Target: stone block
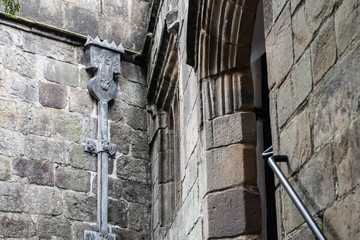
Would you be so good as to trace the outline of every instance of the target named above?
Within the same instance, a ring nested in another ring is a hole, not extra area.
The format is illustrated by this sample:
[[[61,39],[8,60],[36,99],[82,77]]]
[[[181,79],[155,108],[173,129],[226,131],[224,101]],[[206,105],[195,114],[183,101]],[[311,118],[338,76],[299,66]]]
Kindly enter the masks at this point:
[[[336,165],[338,184],[338,193],[340,197],[347,193],[352,189],[360,184],[360,163],[357,159],[357,156],[360,156],[360,140],[359,136],[360,132],[360,120],[359,118],[353,122],[346,128],[340,132],[335,135],[334,152],[334,160]]]
[[[109,223],[114,225],[119,226],[123,228],[127,228],[128,224],[128,213],[127,215],[128,209],[128,203],[122,200],[119,201],[110,199],[109,202],[108,215],[108,219]]]
[[[22,102],[10,101],[9,101],[2,99],[0,102],[0,113],[1,111],[0,126],[1,126],[6,129],[10,130],[19,131],[23,132],[27,123],[25,122],[29,119],[27,119],[27,112],[30,107],[30,104]]]
[[[124,186],[124,180],[115,178],[109,177],[109,183],[108,181],[109,189],[109,196],[116,199],[120,199],[122,195],[122,193]]]
[[[72,238],[73,240],[82,239],[84,238],[84,230],[88,230],[97,231],[98,229],[96,224],[94,222],[93,224],[81,222],[74,221],[72,224],[71,229],[73,238]]]
[[[133,107],[129,105],[127,110],[125,111],[126,117],[126,121],[133,129],[138,130],[147,131],[148,127],[147,118],[147,113],[145,109]]]
[[[25,136],[22,134],[18,132],[11,131],[4,129],[0,128],[0,140],[1,138],[0,145],[0,154],[1,154],[9,156],[19,156],[24,154],[25,144]]]
[[[333,203],[335,199],[335,188],[333,172],[333,166],[331,156],[332,155],[330,146],[326,144],[326,146],[307,162],[300,171],[298,175],[298,181],[294,183],[299,190],[298,193],[303,200],[304,203],[312,214],[316,213],[323,210]]]
[[[291,13],[294,13],[297,8],[297,7],[299,4],[300,2],[301,4],[302,0],[291,0]]]
[[[62,27],[63,25],[64,2],[60,1],[54,1],[49,4],[47,0],[31,0],[24,2],[21,6],[21,10],[19,16],[29,19],[37,21],[55,26]]]
[[[26,119],[24,125],[24,132],[27,134],[34,134],[42,136],[50,137],[54,132],[54,120],[57,121],[53,117],[55,113],[53,109],[45,108],[39,107],[41,108],[34,107],[30,107],[30,105],[26,112]]]
[[[339,0],[318,0],[320,1],[313,2],[309,1],[305,1],[305,8],[308,26],[308,28],[312,31],[310,32],[315,32],[319,27],[325,18],[331,14],[333,9],[334,3]]]
[[[136,158],[147,159],[148,161],[149,157],[149,153],[148,136],[146,132],[131,130],[131,155]]]
[[[133,231],[133,230],[116,227],[112,227],[111,230],[112,233],[116,234],[116,239],[122,240],[131,239],[140,239],[149,240],[148,236],[147,235],[149,234],[142,234],[136,231]]]
[[[17,158],[12,161],[12,167],[14,175],[20,176],[28,179],[29,183],[32,183],[42,185],[53,186],[54,184],[54,164],[46,161],[36,161],[30,160],[23,158]]]
[[[264,30],[265,36],[267,36],[272,27],[274,21],[273,20],[273,13],[272,0],[265,0],[263,1],[263,5],[264,23]]]
[[[124,79],[132,81],[145,85],[147,85],[146,78],[146,72],[144,68],[135,64],[124,61],[122,61],[121,64],[121,69],[122,75]]]
[[[79,75],[80,81],[80,87],[83,89],[87,89],[87,86],[91,78],[90,74],[85,70],[85,66],[81,66],[80,71],[80,77]],[[82,60],[78,62],[85,62],[85,60],[84,59],[80,59]],[[81,49],[82,53],[83,55],[84,53],[83,49],[82,51]]]
[[[102,8],[101,4],[101,0],[67,0],[67,2],[81,7],[82,8],[87,10],[96,12],[100,12],[101,7]],[[95,14],[94,12],[93,14]]]
[[[357,116],[359,110],[360,86],[358,79],[360,79],[360,73],[358,70],[358,66],[356,63],[360,61],[360,56],[358,53],[360,50],[360,46],[359,44],[341,59],[338,62],[334,68],[329,73],[324,80],[324,81],[314,92],[311,103],[311,108],[314,109],[311,116],[312,122],[312,130],[313,140],[315,148],[319,147],[341,128],[349,123],[351,119]]]
[[[303,4],[296,12],[293,17],[292,22],[292,27],[294,35],[294,47],[295,61],[299,58],[310,43],[312,39],[313,32],[308,28],[309,24],[307,21],[305,10],[305,6]],[[294,0],[292,0],[293,3]]]
[[[116,98],[109,102],[109,110],[108,114],[109,120],[113,121],[114,122],[124,122],[124,121],[128,114],[126,112],[128,111],[129,105],[127,104],[123,101]],[[139,120],[140,119],[135,119],[137,120],[133,122],[138,122]],[[135,106],[134,108],[136,108]]]
[[[215,147],[224,146],[236,143],[254,142],[256,138],[255,115],[254,113],[246,112],[242,112],[224,116],[216,118],[212,121],[206,123],[205,127],[206,135],[206,145],[207,149]]]
[[[336,60],[336,43],[335,36],[334,23],[333,18],[329,18],[329,19],[322,27],[319,32],[317,37],[314,40],[311,45],[311,49],[312,69],[314,84],[320,81],[323,76],[330,68],[334,64]],[[323,60],[326,59],[326,61]]]
[[[56,169],[55,178],[55,186],[56,186],[60,188],[73,190],[75,191],[86,192],[90,191],[90,173],[85,171],[80,170],[76,170],[65,167],[58,166]]]
[[[207,180],[207,192],[241,185],[248,186],[256,186],[256,152],[254,146],[247,146],[240,144],[235,144],[230,146],[216,149],[211,151],[206,152]]]
[[[0,180],[2,181],[6,181],[10,179],[11,177],[10,161],[11,160],[3,156],[0,156]]]
[[[52,59],[47,59],[45,67],[45,70],[44,75],[46,80],[60,84],[68,86],[76,87],[79,86],[79,69],[77,65],[72,64],[54,60]]]
[[[50,162],[61,163],[63,164],[68,162],[70,149],[70,144],[68,141],[58,140],[53,139],[34,135],[27,135],[23,149],[25,150],[25,154],[27,158],[41,161],[46,160]],[[20,141],[16,143],[18,148],[20,148],[19,145]]]
[[[37,226],[37,230],[38,234],[41,239],[71,239],[71,222],[66,219],[61,218],[49,217],[41,217],[38,219]]]
[[[214,238],[222,238],[237,235],[259,234],[261,230],[261,219],[259,193],[245,188],[234,188],[221,192],[211,193],[206,198],[206,203],[204,221],[204,229],[205,239]]]
[[[118,82],[119,86],[118,98],[122,100],[131,105],[133,105],[144,108],[146,106],[147,102],[147,88],[144,86],[140,84],[129,81],[120,81],[119,84]]]
[[[71,88],[70,90],[69,109],[70,112],[76,112],[84,114],[91,115],[91,114],[93,110],[94,102],[90,95],[88,91],[76,88]]]
[[[84,146],[79,144],[73,144],[70,152],[69,161],[70,165],[75,168],[93,171],[96,171],[97,158],[95,154],[91,154],[87,153],[84,152]]]
[[[25,77],[18,74],[18,73],[7,70],[5,70],[5,77],[9,83],[10,87],[9,92],[9,98],[11,99],[18,100],[30,103],[34,103],[37,102],[38,98],[38,82],[25,76]]]
[[[137,159],[129,156],[121,156],[117,159],[116,172],[117,177],[133,181],[144,182],[149,182],[150,180],[150,164],[148,160]]]
[[[291,25],[290,7],[288,3],[281,13],[278,19],[274,25],[271,31],[266,38],[267,63],[269,71],[268,74],[268,81],[269,89],[271,89],[275,84],[280,85],[283,81],[285,77],[291,69],[293,62],[293,45]]]
[[[288,1],[286,0],[272,0],[272,7],[273,17],[274,21],[276,21],[279,15],[283,9],[285,5]]]
[[[63,109],[66,107],[67,103],[67,92],[66,87],[56,84],[41,82],[39,82],[39,101],[41,105],[45,107],[49,107],[59,109]]]
[[[75,63],[75,47],[69,44],[68,44],[38,35],[31,33],[24,32],[23,49],[28,52],[41,55],[61,61]]]
[[[24,202],[27,204],[24,204],[24,212],[32,214],[56,215],[60,215],[62,212],[62,196],[59,190],[55,188],[31,185],[27,185],[25,188],[24,197]]]
[[[294,67],[290,77],[281,85],[278,91],[277,107],[278,123],[279,127],[282,127],[284,124],[302,103],[306,100],[312,89],[312,78],[311,73],[310,54],[307,50],[299,61]]]
[[[15,48],[5,48],[4,51],[3,63],[5,68],[18,73],[22,75],[31,79],[35,78],[36,72],[36,64],[37,60],[36,55],[29,53],[24,52],[19,50]]]
[[[323,223],[324,233],[329,240],[346,239],[357,239],[359,235],[359,230],[358,217],[360,214],[360,210],[358,200],[360,197],[360,190],[359,188],[352,192],[346,197],[337,202],[332,206],[325,211]]]
[[[1,45],[9,46],[13,47],[12,46],[22,47],[23,46],[24,38],[24,32],[20,30],[10,27],[11,26],[2,25],[0,28],[0,39]]]
[[[65,206],[64,215],[68,218],[74,220],[84,221],[88,222],[92,222],[96,221],[97,198],[96,197],[87,195],[87,194],[68,191],[64,192],[63,191],[64,198],[64,202]]]
[[[111,122],[110,125],[110,136],[111,142],[117,145],[117,151],[122,153],[126,155],[128,154],[130,149],[131,133],[131,127],[125,124],[121,123],[115,123]]]
[[[150,229],[150,225],[151,213],[150,208],[151,207],[140,204],[134,203],[130,203],[129,206],[129,229],[131,229],[140,232],[148,232]]]
[[[65,5],[65,10],[63,11],[64,15],[64,22],[63,26],[64,28],[74,32],[80,33],[84,35],[97,36],[101,30],[102,27],[98,25],[100,22],[98,18],[98,15],[91,11],[86,10],[82,7],[74,5]],[[106,37],[104,38],[108,37],[101,34],[100,35]]]
[[[144,204],[149,205],[151,202],[151,185],[146,183],[137,182],[129,181],[125,181],[122,190],[123,198],[129,202]]]
[[[338,55],[341,55],[346,48],[353,39],[359,36],[360,30],[360,25],[356,23],[360,21],[359,7],[359,3],[352,0],[346,0],[345,2],[344,0],[335,13],[335,30]]]
[[[55,133],[59,134],[60,135],[66,139],[71,141],[78,142],[80,141],[80,130],[81,132],[80,123],[80,117],[78,114],[74,113],[69,113],[69,114],[62,112],[58,112],[58,115],[56,116],[55,129]]]
[[[305,226],[303,226],[295,232],[293,233],[295,234],[291,234],[285,239],[290,240],[305,240],[303,239],[312,240],[316,240],[316,238],[310,228],[305,224]]]
[[[312,152],[311,136],[310,131],[310,123],[309,112],[306,108],[302,113],[297,116],[281,131],[280,136],[280,150],[278,154],[287,155],[289,159],[289,163],[281,163],[280,165],[285,173],[286,176],[290,176],[293,172],[297,171],[302,164],[308,160]]]
[[[29,239],[30,238],[36,234],[36,225],[30,216],[24,214],[4,213],[0,213],[0,231],[2,236],[6,238],[25,238]]]
[[[24,189],[24,185],[18,183],[0,182],[0,210],[2,211],[15,212],[22,212],[22,211],[24,207],[24,199],[23,195]]]
[[[284,228],[284,232],[283,234],[287,235],[302,224],[304,223],[304,220],[302,216],[292,201],[285,189],[282,189],[281,193],[282,195],[282,201],[283,209],[281,219]],[[299,191],[298,184],[296,184],[298,180],[296,175],[294,178],[289,179],[290,184],[294,187],[295,191]],[[301,200],[304,200],[307,196],[302,195]]]

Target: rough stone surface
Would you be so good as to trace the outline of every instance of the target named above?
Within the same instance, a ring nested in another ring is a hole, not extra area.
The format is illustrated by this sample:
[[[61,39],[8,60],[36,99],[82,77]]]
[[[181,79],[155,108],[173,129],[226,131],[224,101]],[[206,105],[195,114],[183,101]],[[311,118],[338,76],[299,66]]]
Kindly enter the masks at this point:
[[[29,215],[22,214],[6,213],[0,213],[0,229],[1,235],[7,238],[30,238],[36,234],[36,226],[34,222]]]
[[[49,59],[46,63],[44,75],[46,80],[60,84],[76,87],[79,85],[79,68],[75,65]]]
[[[88,91],[80,89],[75,88],[71,88],[70,93],[69,106],[69,110],[73,112],[76,112],[85,114],[89,115],[92,113],[93,109],[93,102]]]
[[[30,160],[23,158],[17,158],[12,161],[12,166],[14,174],[15,175],[22,177],[24,177],[28,179],[29,183],[36,183],[34,184],[53,186],[54,184],[54,164],[50,163],[46,161],[36,161]]]
[[[141,232],[148,231],[149,231],[150,227],[150,221],[147,220],[150,219],[150,208],[151,207],[140,204],[134,203],[130,203],[129,208],[129,223],[130,229]]]
[[[145,204],[150,204],[151,196],[150,191],[151,193],[151,188],[149,184],[142,183],[129,181],[125,181],[127,182],[124,182],[123,191],[123,198],[130,202]]]
[[[90,190],[90,173],[88,172],[83,171],[79,170],[74,170],[69,168],[63,167],[58,166],[56,169],[55,178],[55,185],[60,188],[69,189],[76,191],[86,192]]]
[[[90,154],[85,154],[84,151],[84,146],[79,144],[73,144],[72,147],[69,158],[69,162],[71,166],[75,168],[93,171],[96,171],[97,156]]]
[[[360,196],[360,192],[358,188],[356,191],[351,192],[347,197],[336,203],[325,211],[324,216],[324,228],[325,234],[329,240],[342,239],[356,239],[359,235],[360,230],[357,221],[360,211],[358,205],[358,200]]]
[[[358,83],[359,75],[358,67],[356,63],[360,61],[360,57],[358,53],[360,49],[359,43],[356,47],[337,63],[337,64],[331,71],[324,80],[324,82],[314,93],[311,108],[314,109],[311,117],[312,121],[312,132],[314,140],[313,140],[315,148],[319,147],[326,141],[336,132],[349,122],[359,111],[358,103],[360,98],[360,86]],[[340,82],[339,79],[343,79]]]
[[[310,60],[310,54],[308,50],[294,67],[289,78],[288,77],[280,87],[278,91],[277,106],[278,123],[281,128],[284,124],[298,107],[306,100],[312,89],[312,78],[310,68],[311,67]]]
[[[46,160],[50,162],[60,163],[64,163],[68,161],[69,156],[70,146],[68,142],[61,140],[56,140],[52,138],[41,137],[34,135],[28,135],[25,140],[25,145],[24,147],[25,151],[25,155],[30,159],[37,160],[41,161]],[[22,143],[19,140],[18,143]]]
[[[110,141],[115,144],[117,145],[117,151],[122,153],[124,154],[128,154],[130,149],[129,150],[130,146],[131,127],[125,124],[119,123],[111,123],[110,126],[110,137],[111,137]]]
[[[208,178],[207,183],[207,191],[210,192],[217,190],[241,185],[250,186],[256,186],[256,155],[254,147],[248,147],[240,144],[236,144],[230,146],[213,150],[206,153],[206,162]]]
[[[254,233],[258,233],[260,230],[260,211],[259,206],[260,202],[258,193],[250,191],[244,188],[238,188],[234,189],[228,190],[222,192],[211,194],[207,197],[207,205],[205,215],[206,213],[205,223],[207,226],[207,232],[205,232],[206,238],[210,238],[223,237],[237,235],[244,235]]]
[[[16,183],[0,182],[0,210],[3,211],[16,212],[20,212],[23,210],[24,204],[23,191],[24,193],[24,185],[22,184]]]
[[[292,20],[292,27],[294,34],[294,49],[295,59],[298,59],[311,42],[312,38],[312,33],[308,26],[305,10],[305,5],[302,5],[296,12]]]
[[[95,223],[91,224],[90,223],[78,222],[76,221],[72,223],[71,229],[73,238],[71,238],[75,240],[78,239],[83,239],[84,237],[84,230],[89,230],[96,231],[98,230],[96,225]]]
[[[280,85],[291,68],[293,63],[293,46],[291,24],[290,8],[288,3],[280,15],[278,20],[273,27],[271,31],[266,39],[267,61],[268,69],[272,69],[271,70],[268,75],[268,82],[269,88],[272,88],[275,84]]]
[[[42,239],[51,239],[55,238],[66,239],[71,239],[71,224],[68,220],[61,218],[46,217],[42,217],[38,220],[37,227],[38,225],[37,230],[39,233],[39,237]]]
[[[310,28],[312,32],[315,32],[319,27],[322,22],[331,12],[334,4],[337,0],[320,0],[315,2],[305,1],[305,11],[306,11],[308,27]]]
[[[359,12],[360,10],[359,6],[360,6],[359,2],[356,2],[351,0],[347,0],[342,2],[342,3],[338,9],[335,14],[335,30],[338,53],[340,55],[352,40],[358,36],[360,32],[360,28],[359,24],[355,24],[360,21],[360,16]]]
[[[122,156],[117,159],[116,173],[119,178],[122,178],[127,179],[132,181],[147,182],[150,180],[150,170],[149,172],[150,166],[148,160],[146,160],[138,159],[127,156]]]
[[[32,214],[58,215],[62,214],[62,198],[61,194],[59,190],[54,188],[39,186],[29,185],[25,187],[24,198],[24,202],[27,202],[24,205],[24,212]]]
[[[96,204],[97,200],[96,197],[86,195],[86,194],[74,192],[66,191],[68,192],[64,192],[64,198],[66,207],[65,210],[66,210],[65,215],[66,216],[71,219],[75,220],[84,221],[96,221]]]
[[[205,127],[206,135],[207,149],[241,142],[252,142],[256,139],[255,128],[255,114],[251,113],[240,113],[242,112],[217,118],[212,121],[207,122]]]
[[[298,170],[301,165],[309,158],[312,152],[311,138],[310,131],[310,125],[309,112],[306,108],[302,113],[295,118],[281,131],[280,136],[280,154],[287,155],[289,159],[289,163],[281,163],[280,165],[285,172],[286,175],[289,176],[294,172]]]
[[[347,128],[340,132],[335,136],[334,153],[334,159],[336,166],[337,171],[338,187],[338,191],[340,197],[360,184],[360,162],[356,160],[357,156],[360,156],[360,140],[359,136],[360,132],[360,119],[358,119],[350,124]]]
[[[3,61],[4,65],[5,68],[11,70],[20,74],[24,76],[33,79],[35,76],[36,72],[35,64],[36,66],[36,57],[34,54],[23,52],[15,48],[5,48]]]
[[[334,22],[332,17],[322,27],[318,35],[315,39],[311,45],[312,65],[312,70],[314,78],[314,83],[317,83],[335,62],[336,58],[336,46],[335,37]],[[326,59],[326,61],[323,60]]]
[[[115,225],[125,228],[128,226],[128,214],[127,216],[128,207],[127,203],[125,201],[121,201],[109,200],[108,219],[109,223]]]
[[[63,113],[64,114],[59,114],[57,117],[58,119],[55,125],[55,132],[60,135],[66,139],[71,141],[78,142],[80,141],[80,118],[78,114],[72,113],[67,114]]]
[[[9,179],[10,179],[11,175],[10,166],[10,160],[8,158],[4,157],[0,157],[0,180],[5,181]]]
[[[62,109],[66,107],[67,103],[67,91],[65,87],[60,85],[42,82],[39,82],[39,101],[43,107],[49,107],[58,109]]]

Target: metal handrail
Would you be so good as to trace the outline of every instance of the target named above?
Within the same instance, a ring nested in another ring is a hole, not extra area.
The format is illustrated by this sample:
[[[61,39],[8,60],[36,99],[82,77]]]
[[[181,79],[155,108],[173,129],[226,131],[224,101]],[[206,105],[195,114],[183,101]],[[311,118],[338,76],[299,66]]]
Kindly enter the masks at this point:
[[[287,156],[283,155],[281,155],[273,156],[273,150],[272,146],[263,152],[262,156],[265,161],[266,158],[269,165],[282,184],[292,200],[295,205],[314,234],[318,240],[326,240],[326,238],[322,232],[319,228],[317,224],[304,205],[300,198],[284,175],[280,168],[279,167],[276,163],[277,162],[287,162],[288,160]]]

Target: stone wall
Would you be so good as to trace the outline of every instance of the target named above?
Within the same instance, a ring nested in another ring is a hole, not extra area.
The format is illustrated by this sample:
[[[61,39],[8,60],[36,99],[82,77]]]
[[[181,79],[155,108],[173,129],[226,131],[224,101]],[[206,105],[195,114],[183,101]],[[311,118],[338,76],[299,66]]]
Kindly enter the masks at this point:
[[[201,1],[191,1],[159,1],[148,65],[148,82],[149,86],[148,99],[152,105],[149,110],[151,114],[149,130],[150,152],[152,163],[152,188],[153,192],[152,227],[152,239],[259,239],[260,231],[260,205],[259,194],[256,186],[255,117],[253,110],[253,98],[250,68],[250,51],[257,1]],[[178,156],[172,152],[171,146],[174,140],[179,142]],[[179,118],[179,128],[176,128],[176,114]],[[236,20],[238,24],[232,30],[231,26]]]
[[[96,138],[97,119],[96,102],[90,96],[86,86],[90,78],[84,68],[84,40],[75,41],[64,36],[60,37],[52,30],[48,31],[2,19],[0,27],[0,168],[0,239],[83,239],[83,229],[96,230],[96,197],[97,161],[96,156],[84,152],[85,138]],[[109,121],[111,141],[118,145],[116,159],[109,159],[109,230],[117,235],[117,239],[149,239],[150,213],[150,166],[147,143],[146,82],[142,68],[131,63],[121,62],[122,73],[117,81],[119,88],[118,96],[109,105]],[[28,4],[43,1],[24,1],[23,10]],[[48,1],[50,6],[61,1]],[[62,13],[67,14],[71,12],[63,9]]]
[[[42,23],[73,32],[84,35],[89,35],[93,37],[98,35],[102,39],[114,40],[123,43],[124,47],[136,51],[141,51],[144,43],[144,35],[146,34],[149,17],[149,13],[150,1],[142,0],[123,1],[121,0],[54,0],[50,1],[44,0],[26,0],[20,1],[21,9],[19,17]]]
[[[266,45],[271,103],[273,142],[276,153],[289,155],[289,163],[280,163],[281,167],[328,239],[353,239],[358,237],[359,231],[358,217],[360,210],[359,202],[355,200],[359,195],[360,166],[358,159],[360,155],[359,126],[360,75],[358,70],[360,45],[359,10],[359,2],[351,0],[311,1],[295,1],[264,1],[265,9]],[[313,235],[283,189],[280,185],[276,191],[279,239],[311,239]]]

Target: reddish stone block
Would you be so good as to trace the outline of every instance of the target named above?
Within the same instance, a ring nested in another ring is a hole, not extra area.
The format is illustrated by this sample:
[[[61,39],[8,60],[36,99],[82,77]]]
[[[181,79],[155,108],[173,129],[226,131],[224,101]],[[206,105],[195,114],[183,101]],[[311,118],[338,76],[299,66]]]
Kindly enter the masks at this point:
[[[206,239],[213,238],[219,238],[239,235],[258,234],[261,230],[261,221],[260,200],[258,192],[256,191],[244,188],[236,188],[214,193],[208,195],[206,202],[207,206],[205,210],[205,231]]]
[[[65,86],[63,86],[56,84],[45,83],[43,82],[39,82],[39,101],[42,105],[46,107],[50,107],[60,109],[66,108],[65,107],[67,103],[67,91]]]

